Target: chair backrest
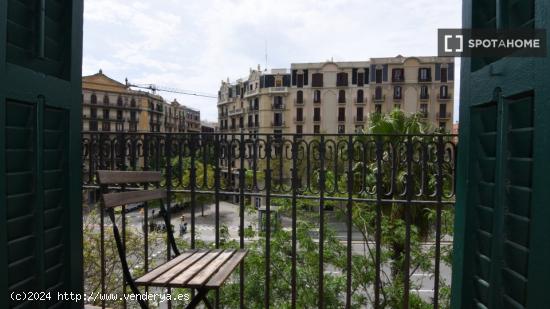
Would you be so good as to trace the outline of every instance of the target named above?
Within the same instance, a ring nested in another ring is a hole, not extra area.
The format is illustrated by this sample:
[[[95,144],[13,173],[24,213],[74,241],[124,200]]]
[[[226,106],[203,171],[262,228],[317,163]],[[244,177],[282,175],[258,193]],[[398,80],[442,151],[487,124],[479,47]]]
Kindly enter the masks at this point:
[[[153,171],[123,171],[97,170],[97,179],[101,189],[102,204],[105,209],[112,223],[113,232],[124,276],[134,294],[140,294],[129,269],[125,254],[124,245],[117,226],[113,209],[115,207],[126,205],[132,203],[146,202],[156,200],[164,200],[168,198],[167,190],[163,189],[121,191],[119,192],[108,192],[108,185],[119,185],[125,190],[129,184],[131,188],[145,184],[157,184],[161,182],[162,178],[161,172]],[[163,217],[167,228],[166,229],[168,240],[175,254],[180,255],[175,241],[170,223],[170,219],[162,202],[160,206],[163,211]],[[142,299],[138,299],[141,308],[147,308],[147,304]]]
[[[160,172],[152,171],[121,171],[99,170],[97,172],[98,184],[103,187],[110,185],[123,185],[121,186],[149,183],[157,183],[162,180],[162,176]],[[109,208],[120,206],[132,203],[138,203],[167,198],[167,191],[164,189],[152,189],[154,190],[130,191],[107,193],[102,192],[102,199],[104,207]]]

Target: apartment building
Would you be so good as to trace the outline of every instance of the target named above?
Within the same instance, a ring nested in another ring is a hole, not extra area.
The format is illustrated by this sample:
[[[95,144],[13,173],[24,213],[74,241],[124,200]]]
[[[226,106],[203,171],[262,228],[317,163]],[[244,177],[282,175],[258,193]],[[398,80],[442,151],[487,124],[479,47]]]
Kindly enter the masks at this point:
[[[201,132],[201,128],[200,111],[195,109],[190,108],[186,106],[183,106],[183,112],[185,116],[185,132]]]
[[[408,113],[418,113],[427,123],[450,131],[452,122],[454,82],[454,62],[453,58],[427,57],[404,57],[400,55],[392,58],[372,58],[368,61],[346,62],[292,63],[289,71],[282,69],[274,69],[270,72],[250,69],[249,76],[232,83],[228,80],[222,82],[218,95],[219,126],[221,132],[250,133],[326,133],[333,134],[352,133],[366,128],[369,113],[388,113],[395,109],[401,109]]]
[[[189,108],[175,100],[169,103],[159,95],[144,91],[133,90],[124,83],[119,82],[107,76],[100,70],[97,74],[82,77],[82,96],[83,104],[82,131],[115,132],[200,132],[200,111]]]

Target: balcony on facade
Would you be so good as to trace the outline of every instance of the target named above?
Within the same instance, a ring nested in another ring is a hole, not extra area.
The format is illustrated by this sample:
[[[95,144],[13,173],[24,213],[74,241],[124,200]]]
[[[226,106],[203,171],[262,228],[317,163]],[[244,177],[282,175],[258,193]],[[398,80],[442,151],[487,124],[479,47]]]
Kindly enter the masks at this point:
[[[449,93],[445,95],[441,95],[439,92],[437,95],[437,99],[440,101],[447,101],[452,100],[452,95]]]
[[[294,116],[293,121],[298,124],[303,124],[305,121],[305,117],[300,117],[302,118],[296,117],[295,118]]]
[[[439,120],[447,120],[452,118],[452,113],[450,112],[438,112],[436,115],[436,119]]]
[[[288,87],[284,87],[280,86],[282,87],[269,87],[268,89],[268,93],[273,94],[284,94],[288,93],[289,89]]]
[[[271,127],[278,128],[285,127],[285,121],[271,121]]]
[[[285,104],[283,103],[273,103],[271,104],[272,110],[285,110]]]
[[[354,116],[354,122],[357,123],[364,123],[366,121],[364,116]]]
[[[233,116],[241,114],[243,114],[244,110],[240,108],[238,109],[236,109],[228,111],[228,116]]]
[[[385,100],[385,94],[381,94],[383,95],[372,95],[372,100],[375,102],[384,102]]]
[[[244,98],[247,98],[252,96],[260,94],[259,93],[260,88],[256,88],[252,90],[247,90],[244,95]]]

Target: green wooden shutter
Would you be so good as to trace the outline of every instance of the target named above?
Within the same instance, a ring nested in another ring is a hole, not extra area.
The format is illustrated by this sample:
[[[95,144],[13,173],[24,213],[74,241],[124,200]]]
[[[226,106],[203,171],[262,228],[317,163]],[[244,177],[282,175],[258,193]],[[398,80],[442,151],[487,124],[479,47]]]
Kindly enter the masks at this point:
[[[82,269],[81,148],[80,144],[81,112],[82,1],[56,0],[0,0],[0,98],[0,229],[0,247],[5,248],[0,255],[0,290],[5,291],[5,296],[0,298],[0,308],[82,308],[82,303],[70,302],[58,302],[57,292],[82,293],[83,282]],[[11,299],[10,292],[50,292],[51,301],[42,302]]]
[[[548,120],[550,116],[550,53],[540,58],[516,58],[508,57],[462,58],[459,152],[458,157],[457,197],[453,257],[452,302],[453,308],[550,308],[550,191],[548,187],[550,180],[550,128]],[[543,0],[464,0],[463,26],[467,28],[491,28],[496,29],[521,28],[550,29],[550,2]]]

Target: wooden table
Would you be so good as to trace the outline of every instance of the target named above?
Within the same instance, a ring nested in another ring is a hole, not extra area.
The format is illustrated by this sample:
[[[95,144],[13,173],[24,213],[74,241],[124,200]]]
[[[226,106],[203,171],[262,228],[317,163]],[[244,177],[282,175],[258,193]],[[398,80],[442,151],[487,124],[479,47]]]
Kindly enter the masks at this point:
[[[136,285],[161,287],[180,288],[189,288],[196,289],[198,293],[193,297],[186,308],[195,308],[201,300],[208,308],[212,307],[206,298],[206,294],[210,290],[219,288],[244,258],[247,254],[247,250],[225,250],[217,249],[215,250],[194,250],[183,252],[178,256],[162,265],[152,270],[135,281]]]

